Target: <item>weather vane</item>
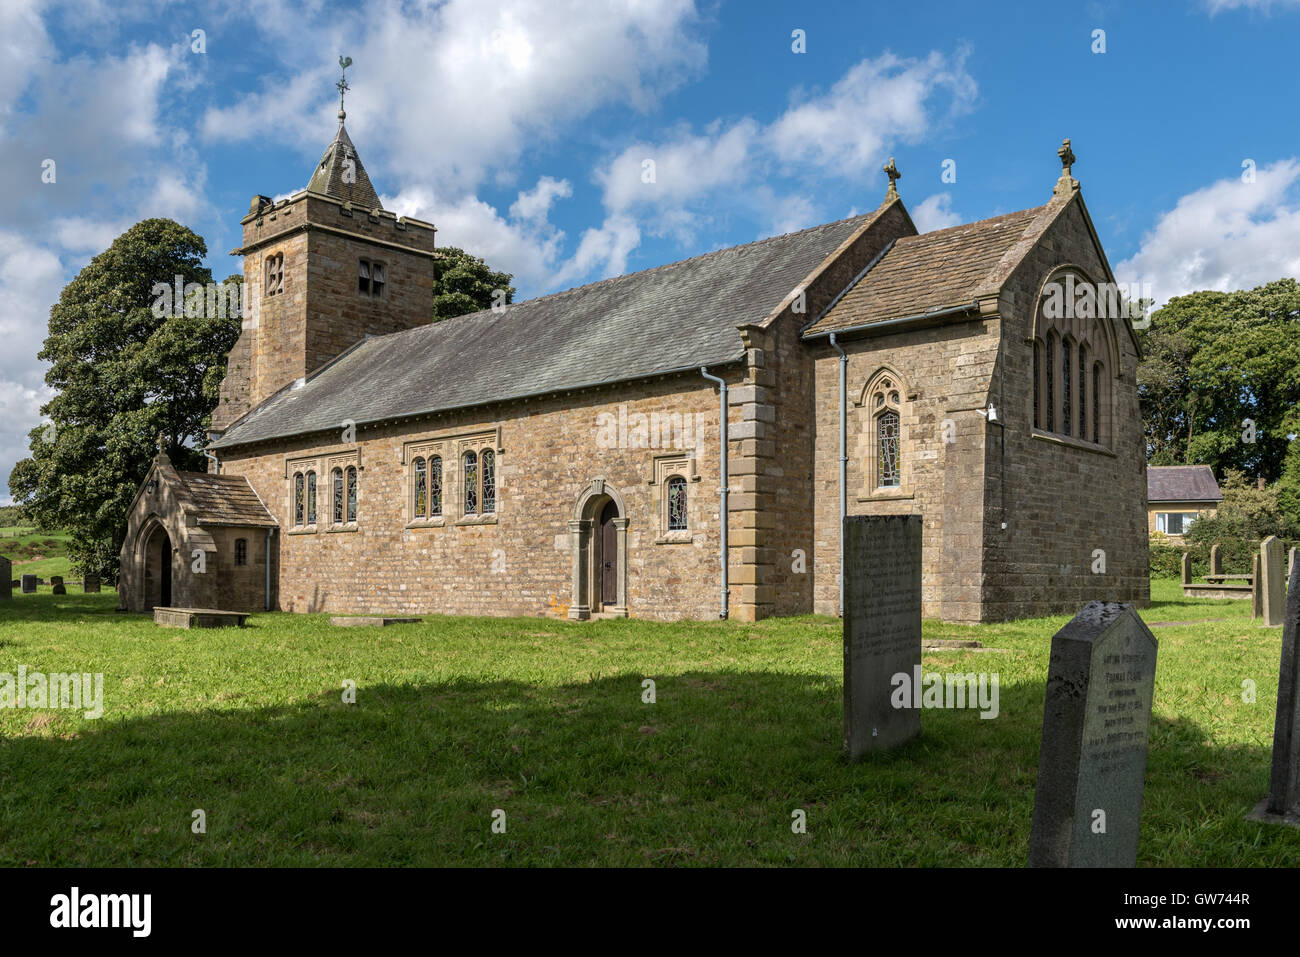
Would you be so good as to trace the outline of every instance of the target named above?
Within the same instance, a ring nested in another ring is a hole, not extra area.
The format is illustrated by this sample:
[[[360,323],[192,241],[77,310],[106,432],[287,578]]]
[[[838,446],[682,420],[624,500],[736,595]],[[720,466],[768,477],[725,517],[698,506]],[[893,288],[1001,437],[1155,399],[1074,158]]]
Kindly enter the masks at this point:
[[[345,118],[344,101],[344,96],[349,87],[346,81],[346,69],[353,64],[352,58],[340,55],[339,62],[342,71],[341,78],[336,84],[340,94],[340,106],[338,117],[341,123]]]

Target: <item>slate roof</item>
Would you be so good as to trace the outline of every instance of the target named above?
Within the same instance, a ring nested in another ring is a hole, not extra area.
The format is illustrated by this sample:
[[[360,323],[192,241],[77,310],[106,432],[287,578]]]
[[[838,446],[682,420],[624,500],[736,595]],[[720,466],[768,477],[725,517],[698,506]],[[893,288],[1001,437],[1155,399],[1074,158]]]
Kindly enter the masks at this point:
[[[487,310],[363,341],[298,384],[284,388],[232,425],[210,448],[219,448],[340,428],[345,419],[363,424],[726,363],[742,358],[745,350],[737,325],[764,319],[830,254],[887,207],[883,206],[870,213],[735,247],[508,306],[500,313]]]
[[[175,475],[182,486],[181,493],[194,505],[197,512],[196,522],[201,525],[274,526],[278,524],[268,511],[247,480],[241,476],[221,475],[176,471]]]
[[[1209,465],[1188,466],[1147,466],[1148,502],[1175,502],[1222,501],[1223,497]]]
[[[369,209],[382,209],[381,202],[341,121],[336,135],[327,148],[306,187],[307,191],[327,195],[335,199]],[[346,162],[350,157],[354,166],[349,170]]]
[[[972,302],[978,294],[996,292],[1010,272],[1008,256],[1018,263],[1032,243],[1022,242],[1031,233],[1041,232],[1039,220],[1050,206],[1042,206],[962,225],[898,239],[886,253],[856,284],[804,331],[805,337]]]

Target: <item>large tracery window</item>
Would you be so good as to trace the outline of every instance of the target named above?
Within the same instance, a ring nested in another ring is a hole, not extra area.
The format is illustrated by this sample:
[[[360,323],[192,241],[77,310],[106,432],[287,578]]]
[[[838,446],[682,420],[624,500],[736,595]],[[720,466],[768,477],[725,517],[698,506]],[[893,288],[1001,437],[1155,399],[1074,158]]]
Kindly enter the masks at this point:
[[[1037,316],[1033,347],[1033,385],[1032,412],[1034,429],[1098,446],[1107,443],[1112,378],[1106,374],[1108,365],[1113,368],[1114,344],[1112,334],[1114,324],[1128,320],[1109,315],[1115,299],[1105,284],[1095,285],[1069,269],[1053,275],[1045,285]]]
[[[860,404],[867,415],[864,422],[862,441],[866,443],[864,467],[864,493],[869,495],[879,492],[901,495],[906,477],[903,465],[903,385],[895,374],[886,369],[877,373],[864,390]]]

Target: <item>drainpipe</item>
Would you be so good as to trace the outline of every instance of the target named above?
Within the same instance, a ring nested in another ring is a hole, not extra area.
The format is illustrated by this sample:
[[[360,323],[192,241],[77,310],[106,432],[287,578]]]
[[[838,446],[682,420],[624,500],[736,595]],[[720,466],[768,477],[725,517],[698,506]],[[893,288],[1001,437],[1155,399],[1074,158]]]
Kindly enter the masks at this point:
[[[728,578],[728,419],[727,401],[728,388],[724,379],[707,373],[707,367],[703,366],[699,370],[706,379],[718,383],[720,391],[720,532],[720,562],[721,576],[720,619],[728,619],[728,601],[729,597]]]
[[[265,594],[265,609],[268,613],[272,610],[271,589],[271,542],[275,531],[275,527],[269,527],[267,531],[265,551],[266,575]]]
[[[208,451],[204,451],[203,454],[215,464],[216,468],[215,474],[220,474],[221,463],[217,455]]]
[[[845,577],[844,560],[844,523],[847,516],[847,480],[846,421],[847,371],[848,357],[838,342],[835,333],[831,331],[828,342],[839,352],[839,512],[840,519],[839,532],[839,614],[843,618],[844,610]]]

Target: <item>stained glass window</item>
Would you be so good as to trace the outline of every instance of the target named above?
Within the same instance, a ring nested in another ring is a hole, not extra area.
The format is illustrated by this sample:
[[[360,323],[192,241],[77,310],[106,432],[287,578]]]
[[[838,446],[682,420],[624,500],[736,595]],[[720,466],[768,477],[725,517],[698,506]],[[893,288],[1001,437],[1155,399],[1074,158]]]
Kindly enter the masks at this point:
[[[1070,344],[1069,340],[1063,339],[1061,343],[1061,364],[1062,434],[1069,437],[1072,433],[1071,429],[1072,421],[1071,398],[1071,367]]]
[[[308,471],[306,478],[306,502],[307,524],[312,525],[316,524],[317,518],[317,479],[315,471]]]
[[[426,463],[423,457],[417,457],[414,461],[414,473],[415,477],[414,490],[414,518],[422,518],[427,517],[428,493]]]
[[[1049,332],[1047,340],[1046,360],[1045,364],[1046,374],[1046,431],[1055,431],[1055,410],[1054,377],[1056,338],[1054,333]]]
[[[478,467],[476,452],[470,451],[464,454],[464,514],[469,515],[478,515]]]
[[[434,517],[442,515],[442,457],[432,457],[429,462],[430,484],[430,516]]]
[[[493,450],[483,450],[481,458],[482,488],[482,514],[492,514],[495,510],[495,458]]]
[[[898,413],[892,410],[886,410],[877,417],[878,447],[877,470],[877,487],[896,487],[900,486],[899,454],[899,427],[900,421]]]
[[[1093,442],[1099,444],[1099,424],[1102,408],[1101,398],[1102,368],[1100,362],[1093,365],[1093,401],[1094,405],[1093,420]]]
[[[295,526],[301,527],[304,523],[304,477],[302,473],[296,473],[294,483],[295,519]]]
[[[1035,428],[1042,428],[1040,405],[1041,373],[1041,344],[1035,339],[1033,346],[1033,422]]]
[[[355,523],[357,519],[357,470],[354,466],[347,469],[347,523]]]
[[[1086,348],[1081,342],[1078,347],[1078,376],[1076,386],[1076,403],[1078,407],[1079,428],[1078,433],[1080,438],[1086,440],[1088,436],[1088,409],[1086,399],[1086,385],[1087,381],[1086,370]]]
[[[332,524],[342,524],[344,520],[343,493],[344,489],[342,469],[336,468],[331,472],[332,488]]]
[[[668,527],[670,531],[687,529],[687,485],[685,479],[680,476],[672,476],[667,483],[668,507]]]

